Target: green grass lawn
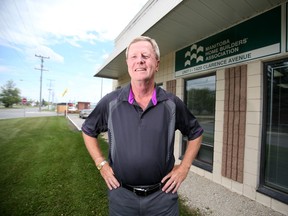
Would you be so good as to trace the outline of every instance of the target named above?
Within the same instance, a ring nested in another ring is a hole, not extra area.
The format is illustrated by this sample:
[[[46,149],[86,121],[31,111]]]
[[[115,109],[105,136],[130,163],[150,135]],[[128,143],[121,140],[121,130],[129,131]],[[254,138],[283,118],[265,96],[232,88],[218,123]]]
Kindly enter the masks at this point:
[[[77,131],[65,117],[43,117],[39,118],[24,118],[4,120],[0,120],[0,216],[13,215],[79,215],[108,215],[108,211],[107,190],[106,185],[90,157],[85,147],[82,137],[81,132]],[[194,214],[180,202],[180,215],[199,215],[196,210]],[[105,154],[107,154],[108,146],[104,140],[100,139],[101,148]]]

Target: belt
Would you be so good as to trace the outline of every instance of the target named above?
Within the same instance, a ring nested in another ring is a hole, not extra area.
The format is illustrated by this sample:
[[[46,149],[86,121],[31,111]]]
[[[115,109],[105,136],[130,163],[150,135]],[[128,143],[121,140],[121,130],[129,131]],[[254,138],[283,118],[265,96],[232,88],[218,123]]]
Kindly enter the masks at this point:
[[[152,185],[140,186],[135,186],[129,185],[122,183],[121,182],[121,186],[126,189],[131,191],[137,195],[140,196],[147,196],[153,193],[162,189],[162,186],[165,184],[160,183]]]

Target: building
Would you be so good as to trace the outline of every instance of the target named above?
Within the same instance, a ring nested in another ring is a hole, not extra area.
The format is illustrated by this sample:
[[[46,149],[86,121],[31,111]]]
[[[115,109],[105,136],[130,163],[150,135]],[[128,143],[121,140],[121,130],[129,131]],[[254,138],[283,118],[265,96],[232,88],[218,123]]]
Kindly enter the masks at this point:
[[[57,103],[57,114],[65,114],[67,109],[67,104],[65,103]]]
[[[90,102],[78,102],[77,105],[78,110],[89,109],[90,109]]]
[[[115,88],[119,88],[130,82],[125,61],[125,50],[129,42],[135,37],[141,35],[147,35],[157,40],[161,53],[160,69],[155,76],[157,84],[180,97],[188,106],[199,120],[205,130],[203,143],[197,159],[190,170],[236,192],[284,214],[288,215],[288,52],[288,27],[288,2],[281,0],[263,0],[259,1],[227,0],[200,1],[196,0],[150,0],[146,4],[115,40],[115,49],[95,76],[115,79]],[[185,138],[177,132],[175,143],[175,156],[181,158],[185,149]]]

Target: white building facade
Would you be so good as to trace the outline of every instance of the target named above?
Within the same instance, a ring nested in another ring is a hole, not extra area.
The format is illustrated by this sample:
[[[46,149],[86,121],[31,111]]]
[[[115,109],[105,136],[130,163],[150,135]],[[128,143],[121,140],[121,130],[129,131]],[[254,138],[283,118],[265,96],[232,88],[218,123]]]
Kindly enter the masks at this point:
[[[95,76],[115,79],[114,85],[115,89],[128,84],[130,79],[125,61],[125,50],[129,42],[136,36],[145,35],[156,39],[161,51],[160,69],[157,73],[155,80],[158,85],[180,97],[199,120],[205,131],[201,149],[190,171],[198,174],[231,190],[247,197],[284,214],[288,215],[288,41],[288,5],[287,1],[275,0],[240,1],[236,0],[229,1],[223,0],[204,1],[192,0],[150,0],[127,26],[115,41],[115,50]],[[185,138],[177,131],[175,143],[175,157],[180,160],[186,148]]]

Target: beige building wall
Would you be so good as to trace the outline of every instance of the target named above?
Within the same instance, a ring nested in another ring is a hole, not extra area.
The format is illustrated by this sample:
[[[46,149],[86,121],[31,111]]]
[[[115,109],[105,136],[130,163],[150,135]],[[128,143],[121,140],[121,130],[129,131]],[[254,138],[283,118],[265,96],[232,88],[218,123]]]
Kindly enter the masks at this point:
[[[254,61],[247,64],[247,105],[246,122],[244,168],[244,177],[243,184],[224,177],[221,174],[223,138],[224,110],[224,89],[225,85],[224,74],[224,69],[216,70],[216,93],[215,122],[214,151],[213,172],[211,173],[192,165],[191,170],[201,176],[203,176],[227,188],[230,190],[247,197],[273,209],[282,212],[287,211],[287,205],[261,193],[256,192],[259,183],[260,167],[261,143],[263,99],[263,70],[261,61]]]

